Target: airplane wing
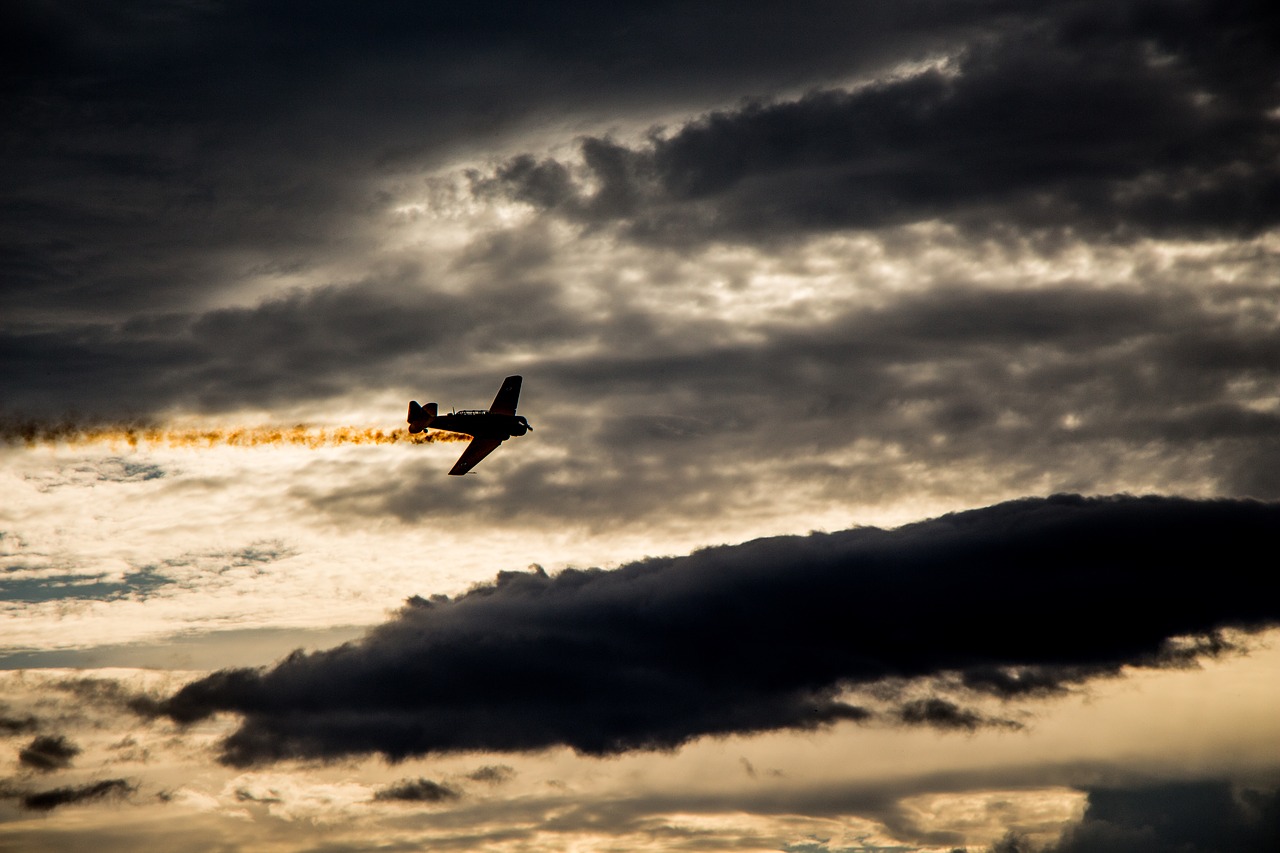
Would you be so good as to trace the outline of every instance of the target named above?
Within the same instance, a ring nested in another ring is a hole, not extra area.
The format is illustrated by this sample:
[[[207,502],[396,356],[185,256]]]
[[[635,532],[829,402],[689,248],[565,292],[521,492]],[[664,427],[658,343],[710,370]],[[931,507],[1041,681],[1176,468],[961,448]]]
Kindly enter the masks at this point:
[[[521,375],[514,375],[506,378],[488,411],[495,414],[514,415],[516,410],[522,379]]]
[[[479,438],[473,438],[462,455],[448,473],[452,475],[465,475],[475,466],[502,443],[501,439]]]

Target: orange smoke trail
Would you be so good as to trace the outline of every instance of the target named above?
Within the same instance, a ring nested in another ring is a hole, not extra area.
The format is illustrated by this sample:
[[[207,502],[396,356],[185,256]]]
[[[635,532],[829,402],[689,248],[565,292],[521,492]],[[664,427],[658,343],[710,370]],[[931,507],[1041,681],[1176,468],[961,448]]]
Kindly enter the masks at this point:
[[[430,443],[469,441],[469,436],[445,432],[411,434],[404,428],[388,430],[350,427],[314,428],[301,424],[290,427],[264,426],[236,428],[179,428],[149,425],[125,424],[82,426],[71,423],[50,423],[24,422],[0,425],[0,444],[21,445],[31,448],[45,446],[102,444],[178,448],[249,447],[295,446],[313,449],[352,445],[426,444]]]

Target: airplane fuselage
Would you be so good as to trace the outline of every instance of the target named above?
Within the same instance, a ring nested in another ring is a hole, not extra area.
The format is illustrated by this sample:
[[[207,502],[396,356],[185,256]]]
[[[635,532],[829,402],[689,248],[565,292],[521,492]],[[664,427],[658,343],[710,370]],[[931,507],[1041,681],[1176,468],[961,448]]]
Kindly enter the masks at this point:
[[[482,411],[463,411],[433,417],[424,425],[427,429],[440,430],[470,435],[476,438],[485,438],[504,441],[513,436],[524,436],[529,430],[528,424],[523,416],[498,414]]]

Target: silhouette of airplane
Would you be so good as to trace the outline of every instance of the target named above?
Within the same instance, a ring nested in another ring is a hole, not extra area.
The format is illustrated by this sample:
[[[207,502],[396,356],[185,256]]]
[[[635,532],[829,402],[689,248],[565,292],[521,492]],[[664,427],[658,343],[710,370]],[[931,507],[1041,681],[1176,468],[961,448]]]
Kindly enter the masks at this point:
[[[449,475],[464,475],[511,436],[522,436],[533,429],[525,418],[515,414],[522,378],[519,374],[506,377],[489,410],[459,410],[446,415],[437,415],[437,403],[433,402],[421,407],[415,400],[409,403],[408,414],[409,432],[416,434],[428,429],[448,431],[472,436],[472,440],[450,471]]]

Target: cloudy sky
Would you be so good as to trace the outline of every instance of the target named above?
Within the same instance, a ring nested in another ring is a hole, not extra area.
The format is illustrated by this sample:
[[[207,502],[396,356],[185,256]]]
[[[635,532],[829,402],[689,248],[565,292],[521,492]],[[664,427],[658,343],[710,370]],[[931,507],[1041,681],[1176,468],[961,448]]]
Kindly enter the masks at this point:
[[[373,850],[721,850],[808,853],[1268,852],[1280,846],[1280,590],[1273,563],[1280,502],[1280,13],[1265,1],[636,3],[501,4],[16,0],[0,13],[0,850]],[[401,441],[408,400],[483,408],[510,374],[525,377],[519,411],[534,425],[463,478],[445,476],[463,444]]]

